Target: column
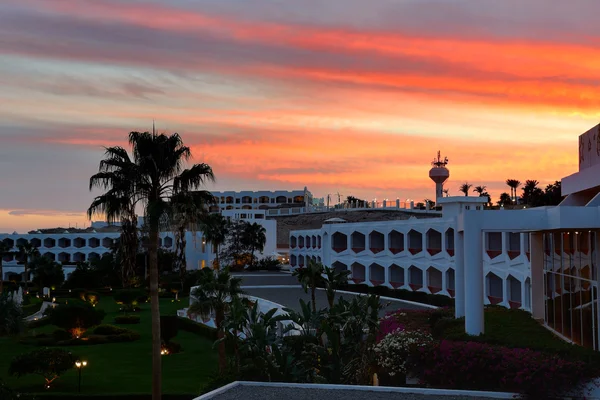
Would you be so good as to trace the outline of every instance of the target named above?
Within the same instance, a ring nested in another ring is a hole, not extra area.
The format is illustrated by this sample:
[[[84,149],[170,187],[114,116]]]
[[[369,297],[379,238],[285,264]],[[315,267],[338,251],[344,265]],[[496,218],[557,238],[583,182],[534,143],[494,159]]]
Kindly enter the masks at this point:
[[[509,232],[503,232],[505,231],[501,232],[501,256],[503,260],[511,260],[508,256],[508,250],[507,235],[509,235]]]
[[[545,319],[544,279],[544,261],[543,234],[540,232],[534,232],[530,234],[530,254],[531,260],[530,264],[531,274],[531,310],[534,319]]]
[[[479,335],[484,333],[484,287],[482,233],[479,222],[477,218],[477,213],[465,213],[464,228],[464,260],[465,288],[469,288],[465,292],[465,330],[468,335]]]
[[[442,291],[446,293],[448,293],[447,286],[447,275],[448,269],[445,270],[447,271],[442,271]]]
[[[464,268],[464,233],[455,229],[454,234],[455,267],[455,317],[460,318],[465,316],[465,291]]]
[[[399,209],[400,207],[400,201],[398,198],[396,201],[396,208]]]

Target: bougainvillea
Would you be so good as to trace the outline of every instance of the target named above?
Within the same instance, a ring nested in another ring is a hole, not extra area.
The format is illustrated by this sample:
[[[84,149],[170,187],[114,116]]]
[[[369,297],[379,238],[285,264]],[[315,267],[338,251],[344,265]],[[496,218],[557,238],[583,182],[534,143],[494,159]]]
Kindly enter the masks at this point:
[[[416,367],[415,371],[421,378],[425,384],[441,388],[498,391],[521,393],[531,398],[547,398],[558,397],[578,388],[595,376],[586,363],[575,361],[568,361],[557,356],[527,349],[514,349],[473,342],[461,342],[443,341],[438,344],[427,348],[421,347],[413,359]]]
[[[407,369],[411,369],[411,359],[413,354],[421,348],[425,349],[432,347],[433,339],[429,334],[416,331],[408,331],[399,329],[388,334],[372,348],[379,368],[390,376],[394,376],[398,374],[407,374]]]

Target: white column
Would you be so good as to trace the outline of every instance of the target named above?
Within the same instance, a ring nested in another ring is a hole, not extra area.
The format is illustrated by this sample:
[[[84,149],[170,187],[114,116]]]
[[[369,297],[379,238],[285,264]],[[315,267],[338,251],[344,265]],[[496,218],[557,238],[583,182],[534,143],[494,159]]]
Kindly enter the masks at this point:
[[[465,316],[465,290],[464,257],[464,232],[459,232],[457,228],[454,233],[455,268],[455,317],[460,318]]]
[[[501,257],[505,260],[511,260],[508,256],[508,250],[507,235],[510,233],[502,231],[504,232],[501,232]]]
[[[535,232],[530,234],[530,254],[531,260],[530,264],[531,272],[531,305],[532,315],[534,319],[545,319],[544,279],[544,263],[543,234],[540,232]]]
[[[446,271],[442,271],[442,291],[447,293],[447,269]]]
[[[484,333],[484,287],[482,233],[476,213],[466,213],[465,217],[470,214],[470,218],[465,218],[464,242],[465,288],[469,288],[465,292],[465,330],[468,335],[479,335]]]
[[[400,207],[400,201],[398,198],[396,201],[396,208],[399,209]]]

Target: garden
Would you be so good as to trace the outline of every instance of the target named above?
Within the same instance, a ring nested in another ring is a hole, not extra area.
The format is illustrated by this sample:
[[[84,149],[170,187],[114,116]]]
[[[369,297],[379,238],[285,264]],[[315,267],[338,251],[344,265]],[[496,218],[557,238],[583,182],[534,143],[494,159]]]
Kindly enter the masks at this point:
[[[275,315],[275,309],[265,313],[257,312],[257,305],[245,302],[239,295],[238,284],[225,270],[205,278],[205,282],[191,293],[194,301],[189,310],[190,314],[199,314],[204,318],[210,313],[217,318],[220,378],[210,384],[216,387],[235,380],[359,385],[414,386],[434,388],[512,392],[533,399],[559,398],[564,395],[583,391],[585,385],[600,375],[600,358],[597,352],[564,342],[531,318],[527,312],[488,306],[485,313],[487,334],[474,338],[464,333],[464,319],[454,319],[454,310],[448,307],[422,311],[400,310],[379,319],[380,301],[378,296],[371,294],[347,300],[336,296],[337,289],[345,287],[346,272],[338,272],[311,262],[306,268],[296,270],[295,274],[306,291],[313,293],[316,287],[325,287],[330,306],[317,310],[314,301],[301,303],[300,311],[287,309],[287,315]]]
[[[151,326],[150,309],[146,293],[135,290],[126,290],[106,295],[100,295],[92,291],[55,299],[59,305],[50,311],[46,317],[22,326],[21,334],[1,337],[0,380],[12,390],[41,397],[77,394],[114,395],[148,394],[151,386]],[[182,394],[190,398],[203,391],[203,387],[212,377],[216,370],[216,353],[213,349],[214,340],[188,320],[180,324],[175,312],[187,303],[187,299],[162,298],[160,302],[163,330],[163,393],[168,394]],[[78,382],[81,371],[81,390]],[[35,309],[26,305],[22,309]],[[34,301],[38,309],[41,303]]]

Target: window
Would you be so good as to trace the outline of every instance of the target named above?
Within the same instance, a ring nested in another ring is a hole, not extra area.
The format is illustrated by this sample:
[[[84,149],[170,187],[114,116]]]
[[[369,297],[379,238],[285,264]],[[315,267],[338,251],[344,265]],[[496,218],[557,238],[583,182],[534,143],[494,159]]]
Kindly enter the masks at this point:
[[[206,252],[206,242],[203,238],[202,243],[201,252],[204,253]]]
[[[465,210],[470,210],[470,206],[465,206]]]
[[[206,260],[201,260],[201,269],[207,268],[206,267]]]
[[[481,210],[481,207],[480,206],[476,206],[476,210]]]
[[[247,214],[243,213],[240,215],[240,218],[245,219],[248,217]]]
[[[264,219],[264,214],[255,214],[254,218],[257,219]]]
[[[236,204],[240,204],[241,200],[240,198],[236,198],[235,201]]]

